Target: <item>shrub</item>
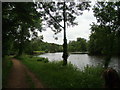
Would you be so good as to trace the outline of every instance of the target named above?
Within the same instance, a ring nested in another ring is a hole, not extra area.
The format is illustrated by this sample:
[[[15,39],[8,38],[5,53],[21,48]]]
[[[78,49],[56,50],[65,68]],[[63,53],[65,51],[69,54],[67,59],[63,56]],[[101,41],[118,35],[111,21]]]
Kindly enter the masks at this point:
[[[48,63],[49,62],[48,58],[39,57],[37,60],[37,61],[41,61],[45,63]]]

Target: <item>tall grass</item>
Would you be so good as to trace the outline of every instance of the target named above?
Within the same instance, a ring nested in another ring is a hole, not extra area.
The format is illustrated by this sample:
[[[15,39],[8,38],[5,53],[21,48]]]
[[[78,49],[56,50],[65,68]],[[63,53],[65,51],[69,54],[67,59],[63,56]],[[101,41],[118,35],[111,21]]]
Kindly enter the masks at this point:
[[[23,63],[33,72],[35,73],[37,77],[41,80],[44,85],[49,88],[100,88],[102,87],[104,82],[102,78],[101,77],[102,69],[103,71],[102,67],[98,66],[96,67],[92,66],[88,67],[90,66],[85,67],[85,69],[83,70],[78,70],[76,67],[69,63],[67,66],[62,66],[62,62],[61,61],[57,62],[52,62],[46,63],[37,61],[38,57],[33,57],[31,58],[26,56],[26,57],[21,58]]]

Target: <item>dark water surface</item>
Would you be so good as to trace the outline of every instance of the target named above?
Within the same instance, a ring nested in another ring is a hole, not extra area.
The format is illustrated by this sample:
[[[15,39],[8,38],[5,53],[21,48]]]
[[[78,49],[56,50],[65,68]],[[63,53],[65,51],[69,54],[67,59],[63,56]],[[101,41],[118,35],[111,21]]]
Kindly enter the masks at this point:
[[[100,65],[105,65],[103,64],[104,62],[104,58],[101,56],[90,56],[87,54],[70,54],[68,58],[69,63],[70,62],[79,68],[82,69],[87,65],[91,66],[91,65],[95,66],[99,64]],[[59,61],[63,60],[62,57],[62,52],[57,52],[59,53],[46,53],[38,56],[40,57],[44,57],[49,59],[49,61]],[[117,70],[120,71],[120,58],[116,57],[112,57],[109,67],[112,67]]]

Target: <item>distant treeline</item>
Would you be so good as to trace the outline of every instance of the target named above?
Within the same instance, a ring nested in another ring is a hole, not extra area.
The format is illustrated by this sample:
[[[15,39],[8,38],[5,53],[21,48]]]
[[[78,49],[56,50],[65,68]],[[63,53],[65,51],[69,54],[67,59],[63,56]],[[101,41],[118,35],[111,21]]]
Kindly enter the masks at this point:
[[[42,40],[36,38],[36,39],[31,40],[29,46],[29,47],[26,51],[26,53],[33,53],[33,51],[43,51],[47,53],[48,52],[62,52],[62,45],[60,45],[52,43],[43,42]]]
[[[115,55],[120,55],[120,51],[119,40],[120,40],[119,38],[114,36],[113,38],[112,33],[107,33],[111,31],[107,30],[107,29],[98,30],[102,28],[99,28],[90,35],[90,39],[88,42],[86,39],[82,38],[77,38],[77,41],[70,41],[68,44],[68,52],[84,52],[88,51],[90,53],[88,54],[101,55],[105,55],[107,53],[111,53]],[[34,54],[34,51],[44,52],[46,53],[53,52],[51,53],[56,52],[63,52],[63,47],[64,46],[53,43],[43,42],[41,38],[42,37],[37,37],[39,38],[35,38],[25,43],[27,44],[25,44],[26,46],[24,50],[24,53],[30,54]],[[14,46],[16,46],[14,43],[9,51],[9,54],[17,54],[18,49]],[[114,37],[114,41],[111,42],[111,41]],[[101,33],[103,34],[100,34]]]
[[[68,44],[68,51],[71,52],[83,52],[87,51],[87,43],[86,39],[82,38],[77,38],[77,41],[70,41]]]
[[[53,43],[51,43],[43,42],[42,39],[38,38],[34,38],[36,39],[32,39],[29,44],[27,50],[26,48],[26,53],[31,54],[35,51],[44,51],[45,53],[52,52],[62,52],[63,51],[63,47],[64,46]],[[77,38],[77,41],[70,41],[68,44],[68,52],[83,52],[87,51],[87,41],[83,38]]]
[[[40,37],[35,38],[26,43],[26,46],[24,50],[24,53],[30,54],[34,54],[35,50],[37,52],[44,52],[46,53],[53,52],[51,53],[56,52],[62,52],[63,50],[63,46],[58,44],[52,43],[50,43],[42,41],[43,37],[40,36]],[[68,52],[83,52],[87,51],[87,43],[86,39],[82,38],[77,38],[77,41],[70,41],[68,44]],[[13,44],[13,46],[10,51],[9,54],[16,54],[17,52],[17,48]]]

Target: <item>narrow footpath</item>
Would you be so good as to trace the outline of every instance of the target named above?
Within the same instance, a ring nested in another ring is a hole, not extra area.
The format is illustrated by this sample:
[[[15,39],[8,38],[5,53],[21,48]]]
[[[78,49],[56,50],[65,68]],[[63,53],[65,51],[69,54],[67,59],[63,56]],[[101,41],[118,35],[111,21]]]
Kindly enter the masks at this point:
[[[30,88],[28,81],[26,80],[26,76],[30,77],[33,83],[34,83],[34,87],[37,88],[44,88],[43,85],[37,78],[34,74],[35,73],[33,73],[30,71],[28,69],[25,65],[21,63],[21,61],[16,59],[12,59],[13,65],[13,67],[11,69],[10,75],[9,75],[7,84],[6,88]]]

